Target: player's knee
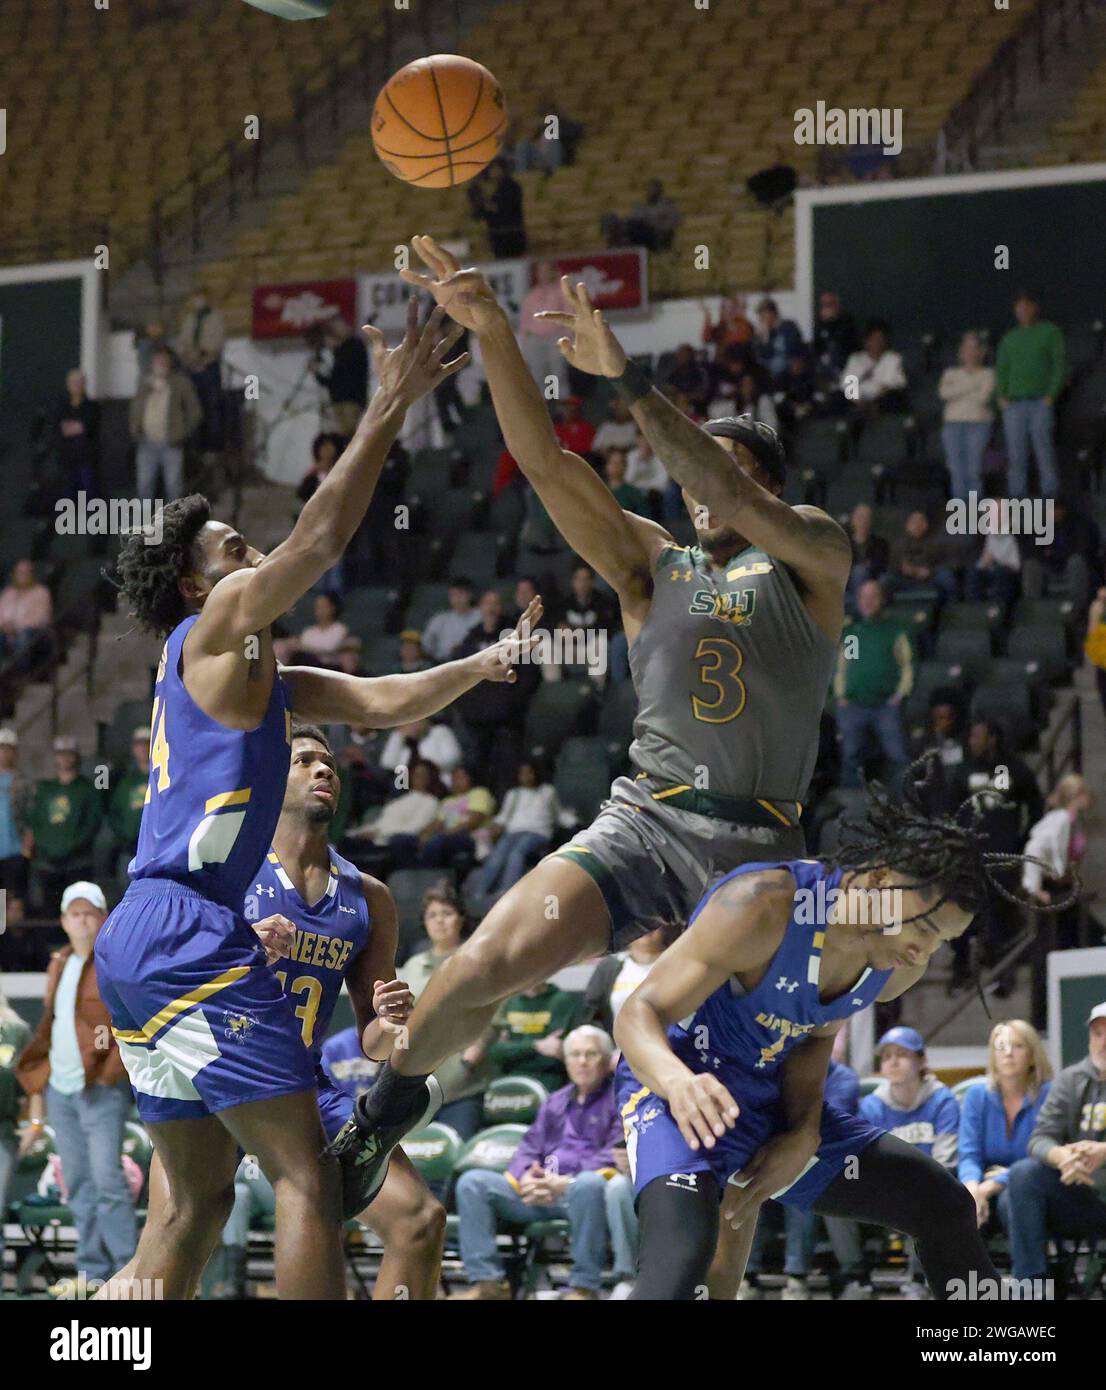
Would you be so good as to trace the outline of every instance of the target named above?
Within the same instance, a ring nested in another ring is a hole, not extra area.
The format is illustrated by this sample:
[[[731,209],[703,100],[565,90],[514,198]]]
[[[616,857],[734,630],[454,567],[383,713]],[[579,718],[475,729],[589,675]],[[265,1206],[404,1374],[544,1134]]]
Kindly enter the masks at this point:
[[[281,1174],[272,1182],[278,1209],[291,1204],[304,1214],[312,1214],[326,1221],[338,1221],[340,1213],[340,1191],[336,1167],[332,1164],[309,1163]]]
[[[182,1241],[193,1239],[202,1243],[221,1232],[230,1216],[234,1204],[235,1188],[232,1181],[220,1188],[199,1190],[184,1190],[176,1195],[170,1195],[163,1204],[159,1218],[169,1235]]]
[[[434,1251],[440,1248],[444,1238],[446,1227],[446,1213],[444,1207],[428,1192],[423,1199],[405,1209],[395,1221],[393,1239],[404,1248],[424,1252]]]

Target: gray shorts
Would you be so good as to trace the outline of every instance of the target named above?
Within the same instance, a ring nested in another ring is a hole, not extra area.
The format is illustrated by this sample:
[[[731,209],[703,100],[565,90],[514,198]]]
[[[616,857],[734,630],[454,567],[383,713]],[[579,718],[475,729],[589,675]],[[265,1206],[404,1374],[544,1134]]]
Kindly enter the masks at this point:
[[[744,863],[785,861],[805,857],[805,835],[798,825],[761,826],[745,825],[683,810],[654,799],[642,785],[626,777],[616,779],[594,822],[552,853],[581,865],[598,883],[611,914],[611,949],[615,951],[639,936],[664,925],[684,926],[706,890],[723,875]]]

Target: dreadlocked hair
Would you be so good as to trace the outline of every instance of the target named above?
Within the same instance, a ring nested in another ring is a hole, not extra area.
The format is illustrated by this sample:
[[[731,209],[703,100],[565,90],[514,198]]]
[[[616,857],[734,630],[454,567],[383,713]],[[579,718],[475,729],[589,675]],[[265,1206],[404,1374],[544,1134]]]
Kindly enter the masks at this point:
[[[188,615],[188,608],[178,586],[182,576],[201,567],[195,546],[198,534],[211,517],[210,504],[203,495],[194,494],[174,501],[162,507],[158,519],[161,541],[149,543],[155,532],[151,527],[131,532],[121,548],[116,565],[121,591],[130,605],[130,614],[143,627],[159,636],[167,634]]]
[[[1020,874],[1012,887],[1002,882],[1002,877],[1030,862],[1049,868],[1031,856],[985,851],[979,823],[985,812],[1006,800],[992,788],[968,797],[951,817],[934,816],[927,808],[927,796],[933,785],[939,764],[939,753],[931,749],[912,765],[904,778],[901,800],[896,800],[879,782],[867,782],[868,805],[863,823],[844,825],[838,850],[826,859],[828,866],[858,872],[889,868],[911,880],[898,886],[915,889],[931,888],[938,898],[918,916],[928,915],[948,901],[974,915],[985,909],[992,893],[1020,907],[1056,913],[1065,910],[1077,900],[1082,885],[1075,875],[1069,894],[1046,905],[1026,896],[1020,889]]]

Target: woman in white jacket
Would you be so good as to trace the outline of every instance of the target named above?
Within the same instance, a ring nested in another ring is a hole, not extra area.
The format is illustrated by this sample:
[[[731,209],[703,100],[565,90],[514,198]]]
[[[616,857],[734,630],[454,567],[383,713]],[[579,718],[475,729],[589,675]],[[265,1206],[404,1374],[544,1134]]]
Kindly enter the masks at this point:
[[[1069,774],[1059,781],[1046,803],[1050,809],[1030,830],[1024,853],[1031,858],[1023,865],[1022,886],[1029,895],[1045,905],[1052,903],[1056,890],[1070,885],[1072,868],[1086,850],[1086,838],[1081,825],[1081,817],[1093,804],[1094,797],[1085,778],[1078,774]],[[1073,932],[1074,918],[1065,911],[1058,926],[1059,945],[1075,945]]]

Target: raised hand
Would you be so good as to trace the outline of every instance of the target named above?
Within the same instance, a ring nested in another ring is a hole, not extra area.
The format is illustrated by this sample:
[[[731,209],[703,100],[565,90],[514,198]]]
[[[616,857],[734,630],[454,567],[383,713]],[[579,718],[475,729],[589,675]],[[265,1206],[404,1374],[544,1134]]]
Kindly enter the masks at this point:
[[[543,613],[542,599],[538,595],[530,602],[512,633],[470,658],[480,672],[483,679],[500,682],[514,683],[518,678],[512,664],[518,662],[522,656],[532,650],[540,638],[531,630]]]
[[[446,379],[462,369],[471,359],[467,352],[447,362],[442,360],[461,336],[462,328],[455,326],[443,332],[444,310],[436,308],[422,331],[418,329],[418,301],[413,296],[408,304],[405,334],[400,344],[388,350],[383,335],[375,326],[366,325],[363,330],[370,339],[373,363],[380,389],[394,396],[407,407],[431,392]]]
[[[572,286],[565,275],[561,280],[562,292],[571,312],[544,311],[535,316],[570,327],[574,337],[558,339],[558,347],[570,365],[588,374],[617,377],[625,370],[627,359],[624,350],[607,324],[602,312],[592,306],[586,287],[582,282]]]
[[[482,273],[474,269],[462,270],[457,259],[429,236],[414,236],[411,243],[415,252],[433,274],[429,275],[409,270],[400,271],[400,276],[405,282],[427,291],[455,322],[478,333],[502,314],[494,292]]]

